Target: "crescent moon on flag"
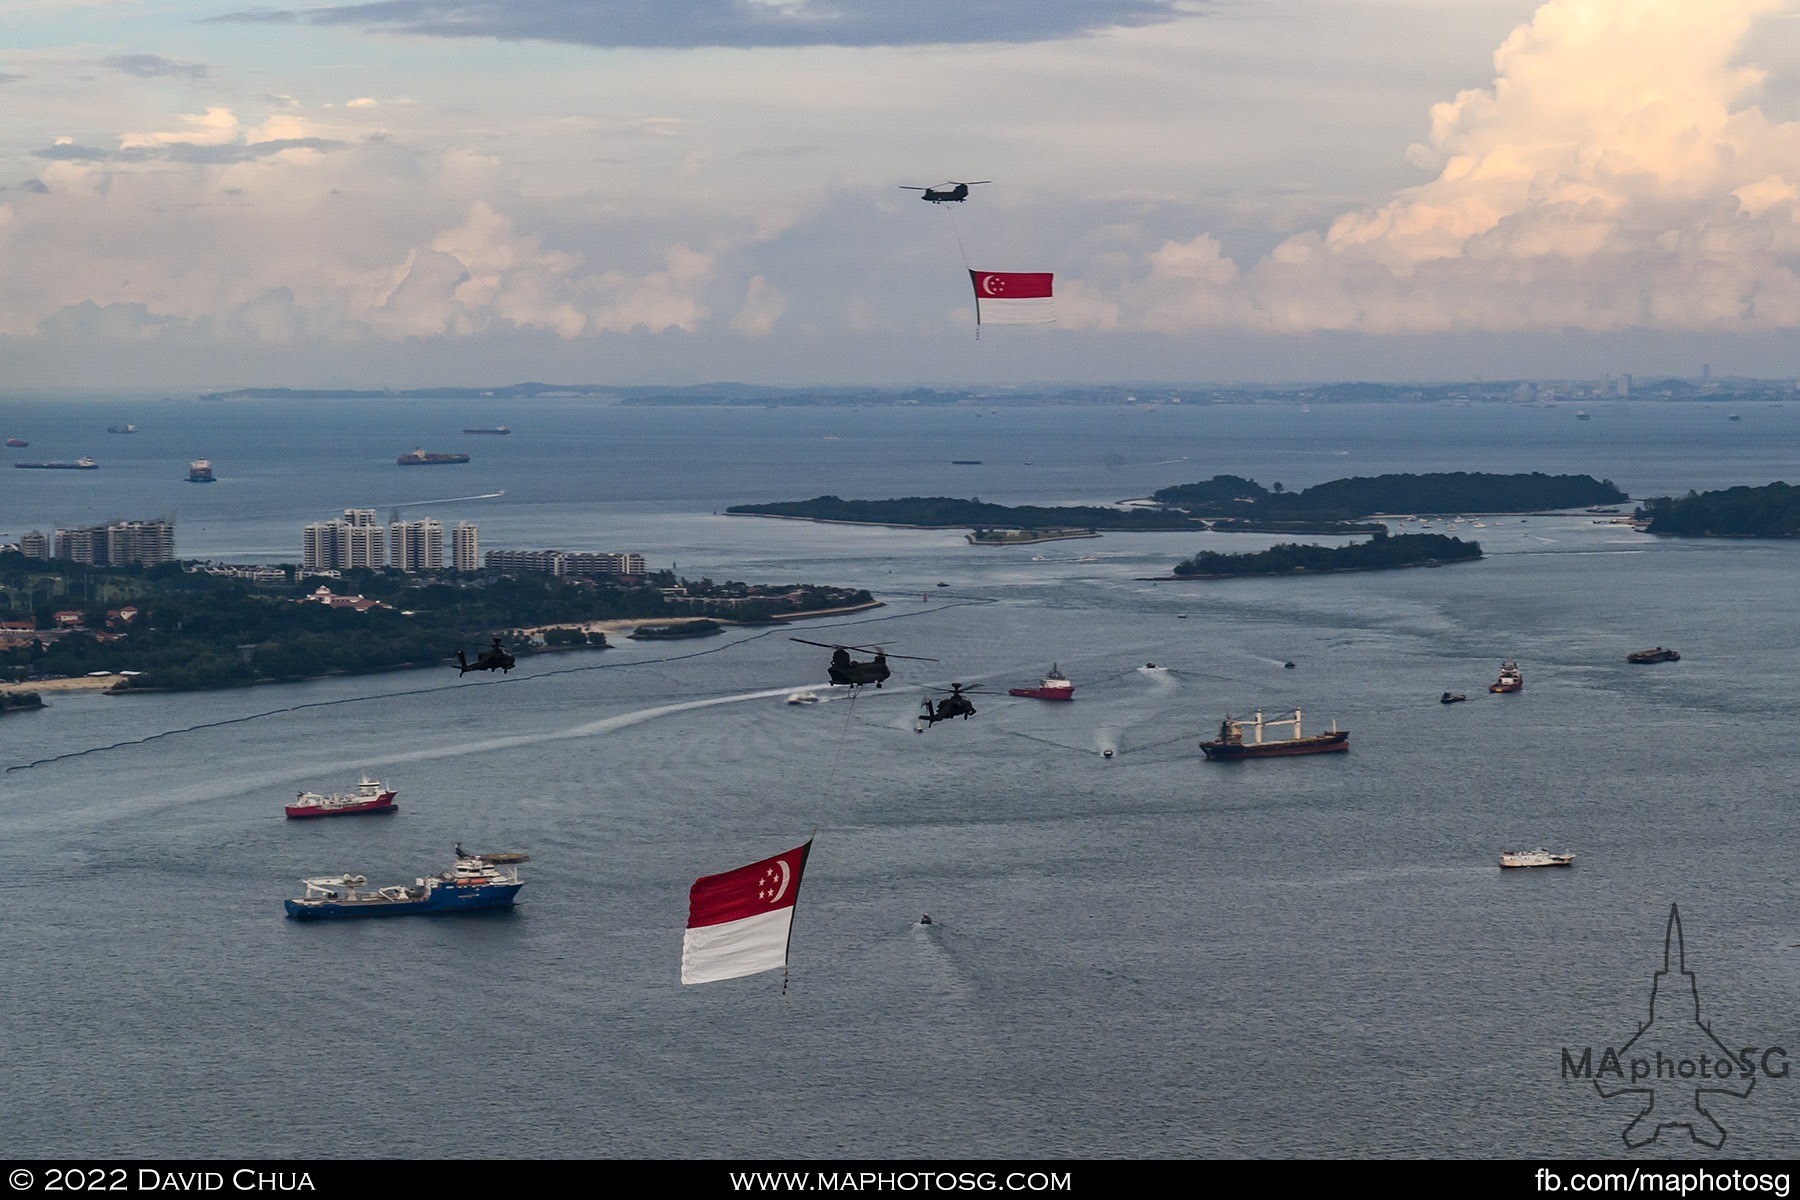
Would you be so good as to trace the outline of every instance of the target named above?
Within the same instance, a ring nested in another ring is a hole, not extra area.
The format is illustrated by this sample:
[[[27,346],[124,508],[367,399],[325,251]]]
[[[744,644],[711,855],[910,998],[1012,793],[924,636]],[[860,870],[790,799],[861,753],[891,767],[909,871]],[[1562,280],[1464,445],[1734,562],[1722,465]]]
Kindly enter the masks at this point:
[[[998,276],[990,274],[983,281],[983,291],[990,296],[998,296],[1004,290],[1005,284]]]
[[[784,858],[777,861],[781,872],[781,881],[769,903],[772,906],[779,902],[787,889],[791,878],[791,871],[788,863]]]

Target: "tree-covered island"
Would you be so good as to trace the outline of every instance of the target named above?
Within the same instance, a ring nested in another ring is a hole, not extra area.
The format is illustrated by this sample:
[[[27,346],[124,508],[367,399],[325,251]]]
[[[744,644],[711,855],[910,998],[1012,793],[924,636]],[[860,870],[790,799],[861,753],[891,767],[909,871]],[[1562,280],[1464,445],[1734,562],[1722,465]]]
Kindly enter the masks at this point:
[[[928,528],[967,528],[984,533],[973,544],[1002,545],[1044,538],[1007,538],[996,531],[1061,531],[1057,536],[1078,536],[1100,531],[1169,531],[1264,532],[1303,534],[1371,534],[1381,527],[1364,519],[1376,514],[1528,513],[1588,507],[1629,499],[1612,481],[1584,475],[1492,474],[1457,472],[1340,479],[1295,492],[1232,475],[1161,489],[1148,502],[1114,506],[1009,506],[940,496],[874,500],[822,496],[807,500],[734,505],[727,513],[842,523]]]
[[[1499,514],[1553,511],[1619,503],[1629,498],[1609,480],[1597,480],[1588,475],[1500,474],[1449,472],[1344,478],[1296,491],[1285,490],[1279,482],[1266,489],[1251,479],[1221,474],[1205,482],[1163,488],[1151,497],[1164,506],[1180,509],[1195,517],[1232,518],[1265,523],[1284,521],[1353,521],[1379,514]]]
[[[1366,541],[1333,547],[1281,543],[1259,553],[1231,554],[1203,551],[1173,567],[1174,577],[1185,579],[1211,579],[1235,577],[1380,570],[1439,565],[1477,560],[1483,556],[1479,544],[1440,534],[1410,534],[1374,537]]]
[[[1682,498],[1661,497],[1649,499],[1639,507],[1637,515],[1649,533],[1677,536],[1752,538],[1789,538],[1800,536],[1800,489],[1780,481],[1760,487],[1743,486],[1703,493],[1690,492]]]
[[[191,690],[454,663],[459,647],[471,658],[496,635],[516,652],[607,645],[605,634],[580,627],[601,621],[671,621],[698,618],[733,624],[776,622],[809,613],[874,606],[867,590],[805,584],[769,585],[680,579],[667,572],[619,581],[538,574],[427,575],[356,569],[331,578],[284,569],[281,583],[261,582],[177,562],[144,567],[98,567],[0,552],[0,680],[130,672],[116,690]]]

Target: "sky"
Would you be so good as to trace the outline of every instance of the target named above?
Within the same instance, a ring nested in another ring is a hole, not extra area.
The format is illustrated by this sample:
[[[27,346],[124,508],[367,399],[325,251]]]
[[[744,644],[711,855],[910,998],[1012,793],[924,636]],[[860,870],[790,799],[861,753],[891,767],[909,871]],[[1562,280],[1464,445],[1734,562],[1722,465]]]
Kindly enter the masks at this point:
[[[283,7],[246,0],[7,0],[0,4],[0,389],[206,390],[250,386],[364,388],[513,383],[1021,386],[1050,384],[1653,377],[1800,376],[1800,0],[463,0],[382,0]],[[1054,272],[1054,324],[977,327],[969,270]],[[924,204],[916,187],[982,179],[963,204]]]

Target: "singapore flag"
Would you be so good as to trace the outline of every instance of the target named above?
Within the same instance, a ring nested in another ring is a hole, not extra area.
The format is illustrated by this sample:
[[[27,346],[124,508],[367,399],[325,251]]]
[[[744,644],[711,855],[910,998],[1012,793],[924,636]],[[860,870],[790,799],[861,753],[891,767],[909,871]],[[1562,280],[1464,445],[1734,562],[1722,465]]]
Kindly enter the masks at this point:
[[[795,849],[724,873],[698,878],[690,890],[690,909],[682,953],[682,984],[695,984],[734,978],[785,966],[797,894],[811,843],[810,839]]]
[[[1055,314],[1052,290],[1053,273],[989,272],[970,269],[976,299],[976,324],[1025,324],[1054,322]]]

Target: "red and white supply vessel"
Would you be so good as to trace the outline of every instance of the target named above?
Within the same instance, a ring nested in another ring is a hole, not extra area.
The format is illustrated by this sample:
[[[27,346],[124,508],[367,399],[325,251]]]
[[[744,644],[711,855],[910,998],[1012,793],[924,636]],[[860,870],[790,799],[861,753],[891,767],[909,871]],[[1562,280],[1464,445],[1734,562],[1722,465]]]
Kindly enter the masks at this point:
[[[1017,688],[1009,689],[1009,695],[1047,700],[1067,701],[1073,699],[1073,683],[1061,673],[1059,667],[1053,664],[1052,668],[1043,676],[1041,684],[1037,687]]]
[[[395,790],[387,788],[379,782],[363,775],[355,793],[335,793],[328,795],[305,791],[300,792],[295,802],[284,807],[287,818],[302,818],[396,811]]]

